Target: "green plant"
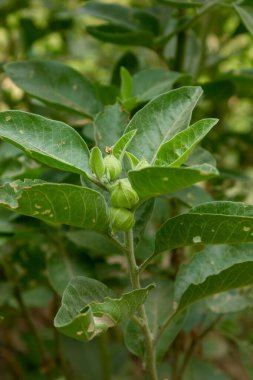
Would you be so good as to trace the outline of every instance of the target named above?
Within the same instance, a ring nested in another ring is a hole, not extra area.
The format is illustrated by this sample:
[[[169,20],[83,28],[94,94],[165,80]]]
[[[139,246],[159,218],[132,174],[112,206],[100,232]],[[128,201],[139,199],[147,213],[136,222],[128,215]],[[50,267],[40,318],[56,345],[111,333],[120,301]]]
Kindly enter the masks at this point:
[[[130,353],[138,357],[146,376],[151,380],[168,377],[172,380],[186,380],[192,368],[200,368],[194,380],[202,377],[210,370],[205,361],[194,364],[194,348],[218,323],[224,336],[237,340],[227,327],[220,324],[223,315],[232,311],[243,310],[252,305],[251,293],[253,262],[252,252],[253,234],[253,205],[228,199],[224,193],[220,201],[217,194],[219,175],[213,156],[205,149],[197,146],[213,128],[221,134],[223,118],[222,102],[245,91],[242,83],[245,73],[227,72],[202,83],[206,96],[200,107],[195,108],[202,94],[201,75],[211,76],[218,66],[217,61],[209,65],[205,45],[207,36],[203,34],[202,50],[197,63],[188,70],[196,35],[186,33],[211,12],[237,12],[247,29],[252,33],[252,5],[247,1],[178,1],[160,0],[153,8],[125,7],[114,4],[87,3],[80,9],[93,16],[106,20],[107,24],[88,26],[88,32],[100,40],[120,45],[134,45],[150,48],[162,63],[177,71],[149,68],[135,73],[129,61],[115,69],[115,83],[108,86],[92,83],[71,67],[55,61],[38,60],[9,63],[4,66],[5,73],[23,90],[55,112],[56,117],[48,118],[37,113],[9,110],[0,113],[0,136],[3,155],[9,152],[15,163],[5,173],[3,164],[0,192],[0,228],[3,251],[0,262],[6,299],[0,300],[0,305],[7,303],[9,293],[27,320],[40,356],[40,372],[49,379],[62,375],[67,379],[85,379],[75,367],[75,358],[67,359],[59,333],[81,342],[95,340],[98,344],[101,360],[101,379],[109,380],[113,371],[110,364],[111,347],[125,345]],[[48,349],[29,311],[29,305],[45,305],[49,298],[52,302],[49,327],[53,328],[56,358],[52,364],[53,348]],[[37,293],[29,298],[30,283],[36,279],[42,289],[41,304]],[[161,14],[165,8],[171,16],[173,28],[166,24]],[[174,38],[174,55],[167,54],[166,47]],[[138,365],[127,378],[138,377],[142,367]],[[218,150],[214,134],[209,143],[214,151]],[[125,376],[126,372],[116,372],[117,379]],[[15,157],[23,157],[18,168]],[[217,115],[222,117],[217,129]],[[222,167],[221,179],[227,176]],[[33,268],[39,271],[32,275]]]

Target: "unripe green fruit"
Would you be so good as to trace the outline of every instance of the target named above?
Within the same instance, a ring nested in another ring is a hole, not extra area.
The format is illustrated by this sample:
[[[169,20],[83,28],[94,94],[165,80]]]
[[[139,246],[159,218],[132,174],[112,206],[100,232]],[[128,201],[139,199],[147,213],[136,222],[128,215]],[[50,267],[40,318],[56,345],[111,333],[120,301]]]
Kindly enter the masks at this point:
[[[116,182],[116,184],[112,187],[111,192],[111,203],[113,207],[119,207],[123,208],[132,209],[138,203],[139,199],[139,197],[137,193],[132,187],[128,179],[126,178]]]
[[[121,162],[114,156],[111,154],[110,154],[104,158],[105,172],[109,180],[113,180],[118,177],[122,170]]]
[[[134,214],[130,211],[124,208],[110,208],[109,210],[110,214],[110,218],[112,229],[115,231],[126,231],[132,228],[135,222],[134,218]]]

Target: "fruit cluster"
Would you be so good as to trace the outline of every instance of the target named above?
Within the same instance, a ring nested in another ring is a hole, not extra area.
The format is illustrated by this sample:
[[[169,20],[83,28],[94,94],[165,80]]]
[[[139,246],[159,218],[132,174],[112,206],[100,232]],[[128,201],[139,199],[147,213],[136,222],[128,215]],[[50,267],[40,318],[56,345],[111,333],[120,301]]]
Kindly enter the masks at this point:
[[[121,161],[110,152],[104,159],[99,148],[96,147],[92,149],[90,159],[90,168],[97,178],[102,181],[103,177],[110,184],[108,188],[110,193],[110,199],[111,203],[110,212],[110,219],[113,232],[114,231],[126,231],[132,228],[135,223],[133,209],[137,204],[139,200],[138,195],[127,178],[115,180],[119,177],[122,170]]]

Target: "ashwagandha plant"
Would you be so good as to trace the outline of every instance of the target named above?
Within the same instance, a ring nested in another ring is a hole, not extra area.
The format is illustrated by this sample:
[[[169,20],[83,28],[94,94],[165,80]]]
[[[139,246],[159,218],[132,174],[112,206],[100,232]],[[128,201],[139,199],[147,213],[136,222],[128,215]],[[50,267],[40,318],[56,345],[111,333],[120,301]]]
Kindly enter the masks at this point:
[[[8,65],[6,70],[20,81],[28,76],[31,80],[22,85],[28,92],[47,103],[94,119],[94,136],[96,144],[90,151],[85,141],[75,129],[64,123],[26,112],[9,110],[0,113],[0,137],[24,151],[27,155],[45,165],[81,176],[79,184],[47,182],[41,179],[25,179],[4,183],[0,188],[0,205],[8,210],[44,221],[51,226],[62,224],[79,228],[78,235],[85,233],[86,239],[101,245],[100,249],[119,255],[126,260],[129,286],[121,291],[116,287],[114,291],[96,279],[79,275],[72,278],[63,292],[61,306],[54,319],[54,325],[61,333],[80,341],[91,340],[119,323],[122,327],[127,348],[142,360],[148,379],[158,380],[158,367],[178,333],[182,330],[188,311],[193,304],[211,295],[253,284],[253,258],[252,245],[244,243],[253,242],[253,207],[242,203],[219,201],[212,201],[200,204],[182,213],[176,213],[168,219],[156,230],[152,231],[151,247],[143,257],[138,256],[137,251],[152,216],[155,198],[167,196],[200,182],[205,182],[218,175],[217,169],[209,163],[207,154],[199,154],[195,147],[217,123],[217,119],[204,119],[190,124],[193,111],[202,93],[199,86],[186,86],[159,94],[131,116],[124,109],[135,109],[138,102],[136,97],[129,97],[132,78],[124,68],[121,72],[122,76],[120,103],[102,108],[89,83],[78,73],[63,65],[50,62],[22,62]],[[162,281],[148,268],[162,269],[160,259],[171,250],[187,246],[205,248],[201,253],[196,253],[175,273],[174,296],[172,288]],[[39,66],[50,75],[54,74],[54,83],[47,85],[44,73],[45,86],[37,86],[36,75]],[[173,379],[182,379],[187,360],[174,372]],[[56,278],[62,273],[55,273]]]

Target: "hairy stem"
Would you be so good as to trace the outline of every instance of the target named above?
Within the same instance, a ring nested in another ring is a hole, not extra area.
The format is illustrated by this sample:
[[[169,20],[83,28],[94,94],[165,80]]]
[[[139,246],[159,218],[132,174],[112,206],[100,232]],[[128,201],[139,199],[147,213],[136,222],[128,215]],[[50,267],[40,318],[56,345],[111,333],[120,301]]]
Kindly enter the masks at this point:
[[[143,332],[145,343],[145,351],[146,349],[145,358],[145,369],[149,376],[150,380],[158,380],[156,364],[156,360],[155,347],[154,347],[152,334],[149,327],[148,320],[145,309],[145,305],[142,305],[139,310],[139,316],[141,320],[141,327]],[[134,289],[139,289],[141,288],[140,284],[140,280],[138,268],[136,262],[134,250],[133,237],[133,233],[132,229],[125,233],[125,241],[127,250],[126,251],[126,255],[128,263],[129,274],[133,290]]]

